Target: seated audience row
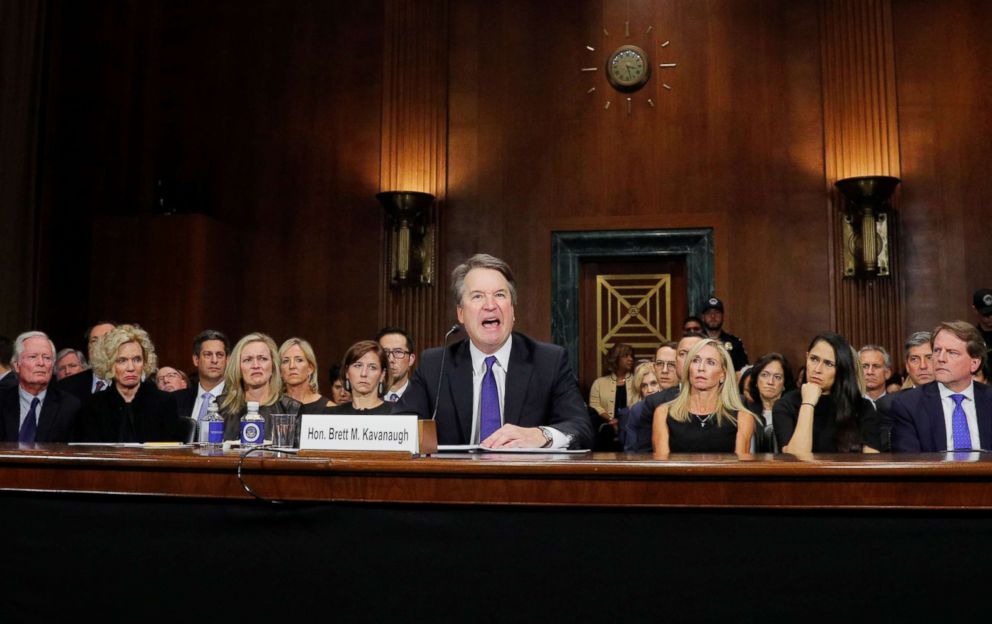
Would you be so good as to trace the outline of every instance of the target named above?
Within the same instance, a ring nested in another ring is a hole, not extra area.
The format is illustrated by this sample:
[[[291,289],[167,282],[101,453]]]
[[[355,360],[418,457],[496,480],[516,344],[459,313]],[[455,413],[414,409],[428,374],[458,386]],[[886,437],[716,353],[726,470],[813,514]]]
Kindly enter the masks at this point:
[[[204,331],[194,342],[195,383],[174,367],[159,367],[152,339],[139,326],[98,323],[87,332],[88,358],[70,349],[59,352],[43,332],[26,332],[11,344],[0,339],[0,357],[9,348],[12,370],[0,369],[0,419],[5,440],[131,442],[191,439],[213,401],[225,420],[225,438],[236,439],[249,401],[257,402],[266,420],[274,413],[413,413],[424,419],[438,415],[439,440],[450,443],[478,442],[488,446],[588,447],[591,432],[564,349],[512,332],[516,292],[510,267],[500,260],[480,253],[455,269],[451,277],[456,313],[468,338],[428,352],[412,376],[413,342],[403,331],[385,327],[375,340],[359,341],[346,352],[339,377],[350,399],[320,394],[316,358],[308,342],[292,337],[280,347],[266,334],[248,333],[232,348],[221,332]],[[742,342],[722,330],[723,303],[715,297],[709,300],[701,319],[688,319],[685,327],[700,327],[706,334],[688,331],[677,344],[660,345],[654,360],[635,369],[631,347],[619,343],[610,353],[610,374],[594,383],[590,404],[603,429],[627,450],[666,453],[782,451],[799,455],[817,452],[874,452],[890,449],[901,451],[967,450],[992,446],[992,391],[979,380],[987,379],[987,345],[977,328],[962,321],[941,323],[932,334],[914,334],[906,344],[907,389],[890,393],[885,386],[893,364],[885,348],[869,344],[856,351],[843,337],[827,331],[809,343],[798,389],[792,388],[790,364],[780,354],[768,354],[747,372],[734,365],[747,362]],[[452,372],[443,370],[447,354]]]

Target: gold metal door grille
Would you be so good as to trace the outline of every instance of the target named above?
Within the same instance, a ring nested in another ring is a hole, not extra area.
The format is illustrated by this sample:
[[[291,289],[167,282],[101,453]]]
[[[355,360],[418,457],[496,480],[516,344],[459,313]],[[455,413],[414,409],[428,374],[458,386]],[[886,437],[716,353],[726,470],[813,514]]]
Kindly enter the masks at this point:
[[[668,341],[671,334],[671,274],[639,274],[635,275],[598,275],[596,279],[596,291],[597,313],[596,326],[598,351],[601,355],[597,360],[597,377],[603,375],[603,357],[611,347],[618,343],[625,343],[633,346],[635,361],[643,359],[653,360],[657,347],[661,342]]]

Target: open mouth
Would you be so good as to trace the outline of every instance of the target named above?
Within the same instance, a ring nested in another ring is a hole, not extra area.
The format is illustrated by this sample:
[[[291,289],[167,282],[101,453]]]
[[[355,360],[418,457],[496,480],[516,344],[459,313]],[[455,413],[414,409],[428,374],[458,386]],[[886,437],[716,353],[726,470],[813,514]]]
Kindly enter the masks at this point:
[[[481,324],[484,329],[494,329],[499,327],[501,323],[498,318],[492,318],[488,319],[484,319]]]

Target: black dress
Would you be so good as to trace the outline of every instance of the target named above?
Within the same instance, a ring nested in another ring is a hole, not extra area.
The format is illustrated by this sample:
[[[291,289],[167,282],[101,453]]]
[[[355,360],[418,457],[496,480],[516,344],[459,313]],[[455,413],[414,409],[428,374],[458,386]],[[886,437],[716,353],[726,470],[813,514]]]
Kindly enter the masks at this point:
[[[861,398],[855,416],[856,426],[847,434],[838,436],[836,403],[832,395],[828,394],[820,397],[814,408],[813,425],[812,453],[861,452],[863,444],[879,451],[881,447],[880,421],[874,406],[868,399]],[[774,432],[780,449],[789,443],[795,431],[798,415],[802,402],[801,390],[794,390],[786,393],[776,402],[773,408]]]
[[[384,401],[380,406],[368,409],[360,409],[353,406],[352,402],[348,402],[329,408],[321,413],[337,415],[390,415],[392,412],[392,404]]]
[[[666,421],[669,433],[669,450],[673,453],[734,453],[736,446],[737,426],[725,418],[718,427],[716,414],[701,416],[690,413],[688,422],[675,421],[669,413]],[[734,413],[735,419],[738,414]]]
[[[331,399],[321,394],[318,399],[310,403],[302,404],[301,414],[326,414],[331,413],[329,410],[337,405],[331,404]]]

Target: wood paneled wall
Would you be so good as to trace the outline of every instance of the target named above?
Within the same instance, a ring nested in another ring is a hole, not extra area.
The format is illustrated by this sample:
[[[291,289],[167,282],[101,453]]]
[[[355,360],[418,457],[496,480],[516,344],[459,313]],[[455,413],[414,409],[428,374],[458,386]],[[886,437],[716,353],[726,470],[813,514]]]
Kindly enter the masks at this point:
[[[46,181],[52,222],[72,224],[74,231],[63,237],[73,248],[48,247],[52,263],[44,321],[70,343],[76,342],[88,318],[108,317],[145,323],[160,349],[162,363],[189,366],[192,335],[178,335],[167,326],[148,326],[160,305],[228,332],[233,340],[254,329],[271,334],[277,342],[296,335],[312,341],[322,368],[339,360],[350,343],[373,335],[377,328],[382,217],[374,196],[378,189],[382,84],[383,9],[377,3],[239,2],[233,0],[207,3],[180,1],[86,4],[57,2],[58,64],[49,111],[59,132],[50,137],[52,160]],[[203,212],[220,224],[210,232],[224,239],[195,249],[177,245],[165,258],[148,255],[160,245],[150,243],[143,254],[121,253],[110,266],[86,261],[115,255],[88,250],[88,230],[98,218],[111,237],[133,235],[131,215],[152,215],[158,178],[181,190],[175,208]],[[189,257],[201,259],[211,280],[205,292],[192,286],[200,280],[181,271]],[[120,277],[131,274],[123,265],[147,266],[149,279],[122,291]]]
[[[234,337],[257,328],[281,339],[297,334],[314,342],[322,367],[385,322],[409,326],[423,347],[435,342],[454,308],[446,291],[447,272],[465,257],[486,250],[511,262],[519,282],[518,328],[539,338],[550,338],[550,232],[557,230],[712,227],[716,248],[716,289],[727,304],[727,329],[744,337],[752,358],[775,348],[797,360],[813,333],[837,328],[856,342],[898,343],[906,333],[948,317],[969,317],[971,289],[992,285],[992,263],[983,225],[992,218],[991,87],[984,74],[991,61],[992,8],[981,0],[559,0],[385,0],[373,3],[281,1],[199,3],[188,0],[77,2],[51,0],[40,173],[36,216],[41,237],[37,319],[62,344],[74,344],[87,321],[152,303],[161,291],[177,293],[166,305],[178,316],[197,305]],[[190,300],[189,280],[161,269],[176,263],[172,257],[118,256],[89,249],[93,222],[126,236],[130,216],[152,216],[158,178],[177,188],[177,208],[207,214],[234,253],[175,248],[184,258],[202,258],[223,275],[203,299]],[[893,280],[846,283],[839,277],[836,178],[867,170],[901,176]],[[385,284],[383,218],[375,192],[409,184],[438,195],[438,284],[432,289],[392,290]],[[648,47],[655,62],[678,62],[630,99],[614,99],[601,70],[609,50],[628,42]],[[156,278],[121,292],[115,261],[148,267]],[[191,336],[161,335],[155,335],[167,362],[186,363]]]
[[[992,45],[987,34],[992,31],[992,2],[953,0],[938,2],[903,0],[892,4],[903,187],[900,200],[901,254],[906,331],[932,329],[939,321],[959,318],[976,321],[971,305],[971,292],[980,287],[992,287],[992,246],[990,240],[992,214],[992,85],[986,76],[992,60]]]
[[[831,325],[828,220],[825,205],[818,4],[767,0],[763,2],[578,2],[557,4],[522,2],[461,2],[452,5],[450,22],[452,67],[446,255],[450,264],[480,250],[505,257],[516,270],[521,296],[516,315],[519,329],[548,339],[553,302],[550,297],[550,231],[558,230],[713,227],[716,238],[716,293],[727,302],[726,328],[744,337],[752,357],[776,348],[796,357],[810,336]],[[650,49],[655,62],[678,62],[678,69],[657,77],[633,97],[632,113],[612,94],[602,72],[581,72],[582,67],[603,66],[607,52],[628,41]],[[624,22],[630,22],[631,37],[624,36]]]
[[[424,220],[435,225],[435,238],[431,250],[435,259],[434,287],[391,287],[388,272],[391,240],[386,239],[382,249],[379,320],[381,326],[397,326],[407,329],[417,345],[437,345],[452,314],[441,306],[447,278],[446,266],[438,266],[444,233],[439,226],[437,215],[444,210],[447,180],[447,88],[448,84],[447,0],[387,0],[385,7],[385,25],[383,55],[382,140],[379,186],[381,191],[400,190],[426,192],[435,196],[436,201]]]
[[[830,199],[827,207],[829,223],[828,235],[833,244],[830,257],[832,325],[857,348],[868,343],[888,346],[896,358],[904,339],[901,306],[898,224],[898,202],[893,202],[897,213],[890,223],[890,276],[867,280],[844,278],[841,228],[845,199],[833,184],[838,180],[850,177],[872,175],[900,176],[900,164],[895,69],[890,6],[888,0],[822,0],[821,5],[821,38],[826,196]]]
[[[37,249],[39,236],[38,217],[34,207],[37,203],[38,169],[42,114],[40,99],[43,91],[43,78],[48,54],[45,46],[47,22],[47,2],[33,0],[11,0],[0,4],[0,222],[4,227],[4,242],[0,245],[3,255],[0,266],[0,333],[13,341],[17,334],[34,326],[37,311],[38,261]]]

